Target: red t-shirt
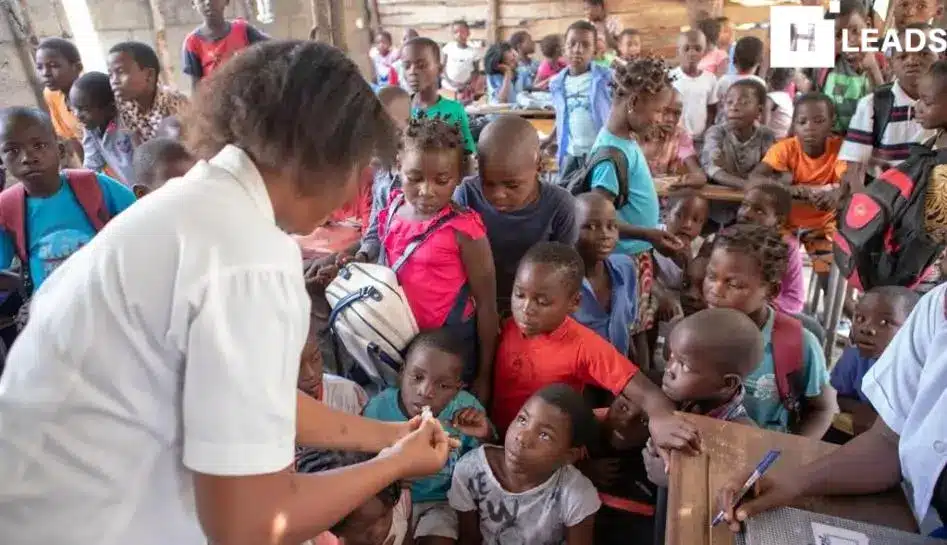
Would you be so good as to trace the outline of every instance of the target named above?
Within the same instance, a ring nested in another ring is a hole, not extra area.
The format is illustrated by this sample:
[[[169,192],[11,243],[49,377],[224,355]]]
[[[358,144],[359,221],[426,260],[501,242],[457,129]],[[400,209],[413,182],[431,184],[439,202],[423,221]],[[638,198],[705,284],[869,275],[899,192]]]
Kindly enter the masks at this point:
[[[267,39],[265,35],[242,19],[235,19],[229,23],[231,28],[225,37],[213,41],[200,34],[199,29],[192,31],[186,38],[184,42],[184,74],[201,79],[208,76],[228,59],[240,50],[258,42]]]
[[[512,319],[506,321],[502,328],[494,366],[494,386],[491,419],[498,430],[505,431],[527,400],[543,387],[555,383],[564,383],[580,391],[587,385],[595,385],[618,395],[638,371],[638,367],[620,353],[606,340],[568,316],[557,329],[549,333],[526,337]]]

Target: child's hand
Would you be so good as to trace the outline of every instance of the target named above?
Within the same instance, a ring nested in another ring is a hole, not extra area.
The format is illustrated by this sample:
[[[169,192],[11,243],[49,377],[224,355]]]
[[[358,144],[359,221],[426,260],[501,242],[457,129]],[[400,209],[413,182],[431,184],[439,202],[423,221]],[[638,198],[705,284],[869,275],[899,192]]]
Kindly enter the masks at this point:
[[[463,434],[477,439],[481,441],[488,441],[494,437],[489,421],[485,413],[473,407],[467,407],[454,414],[452,421],[451,426]]]
[[[642,451],[642,455],[647,474],[650,481],[657,486],[664,487],[668,487],[668,476],[667,478],[668,467],[666,463],[651,440],[649,439],[645,447]]]
[[[673,319],[678,316],[683,316],[683,310],[677,297],[670,293],[664,292],[657,300],[658,305],[655,316],[658,321],[663,322],[671,321]]]
[[[648,241],[662,254],[672,258],[684,251],[685,245],[683,241],[678,237],[666,231],[658,229],[654,229],[649,232]]]
[[[585,461],[582,465],[581,470],[597,487],[607,487],[612,485],[618,480],[620,469],[620,460],[617,458],[605,458]]]
[[[316,272],[312,280],[314,284],[324,289],[328,286],[337,275],[339,268],[335,265],[326,265],[319,268]]]
[[[700,452],[700,437],[696,426],[683,418],[672,413],[649,418],[649,429],[654,446],[662,449],[681,450],[688,454],[694,454]]]
[[[399,440],[392,446],[379,453],[379,457],[397,459],[401,468],[400,474],[401,478],[421,477],[435,474],[443,468],[447,460],[451,448],[449,436],[436,419],[423,419],[417,429]]]

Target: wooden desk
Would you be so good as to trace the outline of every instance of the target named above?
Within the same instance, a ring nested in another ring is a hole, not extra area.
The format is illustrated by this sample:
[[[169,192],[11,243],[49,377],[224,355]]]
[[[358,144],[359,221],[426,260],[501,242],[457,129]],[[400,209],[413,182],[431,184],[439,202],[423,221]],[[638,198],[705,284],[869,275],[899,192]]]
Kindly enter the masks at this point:
[[[700,194],[710,201],[731,202],[742,202],[744,195],[744,191],[719,185],[707,184],[698,190]],[[680,179],[680,176],[654,178],[654,182],[659,196],[664,197],[674,192],[673,183]]]
[[[498,105],[472,104],[466,107],[466,113],[469,115],[513,115],[527,118],[540,119],[555,119],[555,111],[550,109],[535,109],[513,108],[508,105]]]
[[[756,464],[769,449],[780,449],[783,453],[770,472],[791,471],[800,464],[809,462],[834,450],[837,446],[800,437],[773,432],[695,415],[684,415],[698,426],[703,440],[703,453],[694,457],[676,453],[672,454],[669,483],[666,545],[731,545],[735,543],[734,536],[723,524],[711,529],[710,522],[718,511],[716,496],[718,490],[737,474],[743,474]],[[916,532],[916,523],[901,490],[897,489],[887,493],[862,497],[808,498],[793,506],[811,511]]]

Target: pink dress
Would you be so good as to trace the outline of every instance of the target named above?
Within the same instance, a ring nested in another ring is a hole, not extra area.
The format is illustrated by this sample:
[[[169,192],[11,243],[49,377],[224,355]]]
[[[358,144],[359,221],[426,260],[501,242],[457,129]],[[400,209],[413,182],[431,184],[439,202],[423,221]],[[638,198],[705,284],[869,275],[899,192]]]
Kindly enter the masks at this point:
[[[541,62],[537,71],[537,77],[538,81],[544,81],[554,76],[567,66],[567,64],[564,59],[560,59],[554,63],[550,63],[548,59]]]
[[[405,293],[420,330],[439,328],[443,326],[458,297],[459,292],[467,281],[467,272],[462,260],[456,233],[461,233],[474,240],[478,240],[486,236],[486,230],[479,214],[468,209],[459,209],[459,213],[440,227],[418,247],[397,273],[397,277]],[[396,215],[389,228],[388,223],[388,209],[381,210],[378,215],[378,230],[388,264],[394,264],[400,257],[411,240],[425,232],[431,224],[451,211],[452,203],[428,220],[418,222],[406,220]],[[464,313],[464,319],[473,314],[472,299],[468,299]],[[389,199],[391,203],[401,191],[394,191]]]
[[[721,67],[729,64],[729,57],[726,51],[720,48],[715,48],[704,56],[698,64],[698,69],[710,72],[716,76],[721,68]]]
[[[787,314],[794,315],[799,313],[803,310],[805,298],[803,271],[803,262],[798,239],[790,235],[785,235],[784,240],[789,247],[789,253],[787,267],[782,279],[779,293],[774,302],[775,308]]]

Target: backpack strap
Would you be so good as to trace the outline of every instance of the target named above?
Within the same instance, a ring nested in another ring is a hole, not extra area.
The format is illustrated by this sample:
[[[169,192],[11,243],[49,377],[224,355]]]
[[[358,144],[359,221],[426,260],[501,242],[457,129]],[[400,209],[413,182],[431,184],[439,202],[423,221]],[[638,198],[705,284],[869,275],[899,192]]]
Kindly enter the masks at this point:
[[[442,226],[458,215],[457,210],[452,206],[450,211],[431,223],[424,232],[416,236],[409,242],[399,259],[390,267],[396,274],[407,261],[410,256],[432,235]],[[385,225],[385,235],[387,236],[390,232],[390,227],[397,210],[404,204],[404,197],[403,193],[399,193],[390,202],[388,208],[388,214]],[[381,252],[382,259],[385,252]]]
[[[803,324],[795,318],[774,309],[774,320],[771,338],[773,349],[774,371],[778,392],[782,403],[790,413],[791,421],[799,415],[804,397],[804,388],[801,382],[803,367]]]
[[[0,227],[9,235],[12,240],[15,252],[22,264],[28,264],[25,212],[26,208],[26,193],[25,188],[20,182],[0,192]]]
[[[616,174],[618,183],[618,192],[614,203],[616,208],[621,208],[628,201],[629,186],[629,166],[628,159],[624,152],[618,148],[611,146],[603,146],[595,151],[588,160],[586,171],[586,175],[590,177],[595,168],[600,164],[604,162],[609,162],[613,164],[616,170]]]
[[[889,83],[881,86],[876,89],[873,94],[873,110],[874,118],[872,132],[873,144],[875,148],[880,148],[884,131],[889,123],[894,105],[894,101],[893,84]]]
[[[105,202],[103,192],[94,171],[82,169],[64,169],[64,173],[72,191],[88,219],[96,232],[101,231],[112,217]]]

